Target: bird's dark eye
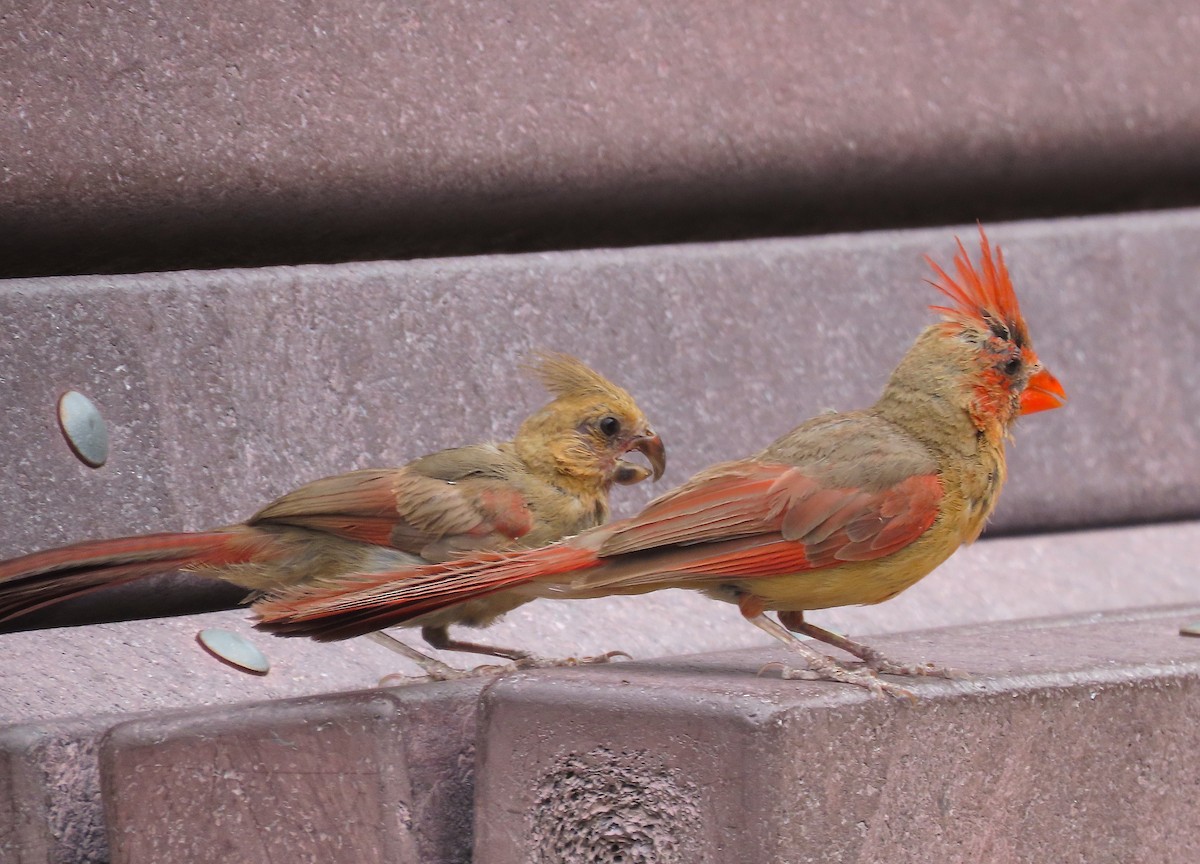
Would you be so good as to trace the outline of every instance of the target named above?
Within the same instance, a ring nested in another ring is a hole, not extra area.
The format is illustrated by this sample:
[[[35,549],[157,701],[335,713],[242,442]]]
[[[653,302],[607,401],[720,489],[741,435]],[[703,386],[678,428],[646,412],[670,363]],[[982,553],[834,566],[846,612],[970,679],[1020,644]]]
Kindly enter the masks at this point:
[[[1010,376],[1014,375],[1021,369],[1022,361],[1020,355],[1015,355],[1007,361],[1004,366],[1005,373]]]
[[[598,427],[602,434],[610,438],[616,436],[621,430],[621,422],[615,417],[610,415],[602,418],[598,423]]]

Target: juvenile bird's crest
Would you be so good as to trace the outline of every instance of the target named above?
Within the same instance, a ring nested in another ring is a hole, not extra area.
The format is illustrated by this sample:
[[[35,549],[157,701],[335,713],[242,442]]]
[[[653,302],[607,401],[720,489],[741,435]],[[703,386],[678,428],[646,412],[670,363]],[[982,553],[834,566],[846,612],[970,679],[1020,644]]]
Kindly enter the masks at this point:
[[[937,280],[926,280],[953,302],[952,306],[933,305],[929,308],[941,314],[947,322],[993,334],[1020,347],[1028,343],[1028,332],[1000,248],[996,246],[994,255],[981,225],[979,229],[982,254],[980,271],[974,267],[962,242],[956,237],[958,249],[954,262],[958,277],[957,281],[928,256],[924,258],[938,276]]]
[[[555,397],[568,397],[589,395],[611,398],[618,401],[632,403],[632,398],[627,391],[613,383],[578,359],[568,354],[555,352],[536,352],[522,367],[534,377]]]

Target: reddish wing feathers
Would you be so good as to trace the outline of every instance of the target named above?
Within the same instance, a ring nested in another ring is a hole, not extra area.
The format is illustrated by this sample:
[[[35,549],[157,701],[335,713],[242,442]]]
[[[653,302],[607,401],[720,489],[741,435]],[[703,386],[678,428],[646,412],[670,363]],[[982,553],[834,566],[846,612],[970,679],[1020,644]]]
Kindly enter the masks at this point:
[[[780,464],[746,462],[723,465],[649,505],[641,514],[612,526],[612,535],[598,550],[602,558],[653,548],[724,541],[744,536],[774,536],[805,545],[810,566],[826,566],[840,560],[867,560],[893,552],[922,534],[937,515],[942,485],[935,474],[917,475],[876,493],[854,488],[826,488],[796,467]]]
[[[939,478],[932,474],[916,475],[876,493],[856,488],[827,488],[796,467],[748,462],[721,466],[714,481],[693,483],[650,505],[642,514],[611,526],[613,536],[600,546],[601,565],[610,563],[617,572],[609,581],[602,565],[586,583],[616,587],[653,583],[663,573],[688,574],[695,578],[727,578],[735,574],[745,578],[768,578],[822,568],[846,561],[871,560],[896,551],[919,537],[935,520],[943,493]],[[620,555],[657,552],[642,568],[631,562],[626,568]]]
[[[688,483],[654,500],[636,516],[611,525],[611,536],[600,546],[599,555],[607,557],[663,546],[699,543],[761,533],[764,529],[764,507],[781,475],[789,470],[788,466],[750,462],[734,462],[715,466],[691,479]]]
[[[293,517],[336,514],[383,517],[394,517],[396,512],[396,476],[404,469],[366,469],[320,479],[294,489],[266,506],[248,520],[251,524],[264,521],[283,522]]]
[[[533,516],[519,492],[496,482],[478,481],[452,482],[424,475],[409,468],[382,470],[370,469],[322,479],[298,488],[264,508],[250,520],[251,524],[269,523],[293,525],[420,554],[426,545],[442,537],[459,535],[482,537],[495,533],[514,540],[532,529]]]
[[[300,589],[256,602],[252,608],[259,617],[258,628],[279,634],[308,636],[321,641],[347,639],[406,622],[430,612],[520,585],[547,571],[563,574],[595,564],[594,552],[557,543],[528,553],[477,553],[450,563],[425,566],[400,573],[366,574],[348,577],[343,586],[333,591]]]
[[[315,481],[278,499],[251,518],[249,525],[290,525],[421,554],[431,543],[445,536],[475,537],[486,543],[493,537],[516,539],[532,529],[532,514],[520,493],[497,481],[449,482],[406,469],[360,471]],[[204,565],[221,566],[263,559],[270,554],[272,534],[238,527],[201,533],[169,533],[77,543],[0,563],[0,619],[17,616],[70,597],[174,569]]]
[[[0,620],[7,620],[68,598],[82,595],[98,589],[131,581],[141,577],[194,565],[221,565],[246,561],[262,553],[262,539],[236,530],[198,533],[168,533],[85,542],[35,553],[0,563],[0,584],[4,585],[0,599]]]
[[[445,564],[353,578],[349,587],[335,591],[301,590],[255,604],[265,629],[331,639],[344,638],[536,580],[564,584],[562,596],[588,596],[655,584],[666,574],[688,574],[691,582],[735,578],[770,578],[831,566],[841,562],[869,560],[894,552],[921,536],[935,520],[943,493],[939,478],[932,474],[914,475],[884,490],[829,489],[791,465],[744,462],[719,466],[651,504],[640,515],[581,535],[576,539],[525,552],[469,555]],[[599,557],[589,549],[599,542]]]
[[[938,476],[926,474],[911,477],[886,490],[858,499],[854,509],[841,508],[824,521],[821,532],[829,531],[822,540],[810,535],[806,547],[809,558],[815,568],[843,561],[863,561],[876,559],[895,552],[917,539],[931,526],[938,515],[942,496],[942,487]]]
[[[232,547],[243,539],[233,532],[214,531],[198,533],[166,533],[84,542],[34,553],[0,563],[0,582],[9,582],[91,566],[125,564],[157,561],[176,558],[192,558],[214,564],[222,557],[236,558],[249,553],[251,546],[247,543],[245,549],[235,552]]]

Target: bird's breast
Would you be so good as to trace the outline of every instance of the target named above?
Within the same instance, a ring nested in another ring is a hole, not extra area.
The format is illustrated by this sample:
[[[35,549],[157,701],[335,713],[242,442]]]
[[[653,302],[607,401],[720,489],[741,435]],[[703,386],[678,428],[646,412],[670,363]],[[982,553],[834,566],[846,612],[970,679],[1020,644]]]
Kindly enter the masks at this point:
[[[884,557],[868,561],[845,562],[833,566],[781,576],[738,581],[730,583],[737,589],[762,599],[769,610],[793,610],[798,611],[880,603],[897,595],[927,575],[949,557],[961,543],[954,528],[939,521],[913,543]]]

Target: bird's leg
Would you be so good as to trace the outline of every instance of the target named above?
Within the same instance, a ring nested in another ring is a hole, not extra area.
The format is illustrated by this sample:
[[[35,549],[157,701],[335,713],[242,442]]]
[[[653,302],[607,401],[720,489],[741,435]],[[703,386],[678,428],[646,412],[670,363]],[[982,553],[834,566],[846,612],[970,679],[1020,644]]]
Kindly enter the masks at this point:
[[[878,673],[914,677],[941,677],[951,679],[965,679],[969,677],[965,672],[947,667],[939,667],[931,663],[917,664],[903,664],[893,661],[876,649],[805,621],[803,611],[785,611],[779,613],[780,622],[790,631],[803,634],[844,651],[862,660],[869,669]]]
[[[494,656],[513,661],[518,668],[547,668],[551,667],[605,663],[617,656],[630,657],[623,651],[613,651],[593,657],[575,658],[568,658],[561,660],[539,658],[522,650],[505,648],[458,640],[451,637],[447,625],[431,626],[422,627],[422,636],[432,647],[442,650],[459,651]]]
[[[811,680],[828,680],[865,687],[873,693],[879,695],[885,694],[897,697],[915,698],[910,691],[879,679],[870,668],[850,669],[804,643],[777,622],[767,617],[761,600],[745,594],[739,600],[739,608],[746,619],[784,644],[788,649],[801,655],[805,659],[808,669],[796,670],[781,664],[767,664],[761,671],[774,666],[779,666],[783,677]]]
[[[421,635],[428,644],[436,649],[492,656],[516,662],[532,659],[532,655],[525,651],[458,640],[451,637],[446,625],[432,625],[422,627]]]
[[[413,648],[402,641],[382,631],[376,631],[366,635],[373,641],[398,653],[419,665],[430,679],[441,681],[457,679],[469,674],[448,665]],[[390,680],[393,676],[389,675],[384,678],[380,685]]]

